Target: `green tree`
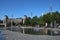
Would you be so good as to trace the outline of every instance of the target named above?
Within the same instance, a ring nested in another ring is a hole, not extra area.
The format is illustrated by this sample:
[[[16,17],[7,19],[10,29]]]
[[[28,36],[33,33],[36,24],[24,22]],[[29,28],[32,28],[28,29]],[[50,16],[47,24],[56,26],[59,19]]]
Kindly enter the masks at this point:
[[[45,22],[46,23],[47,22],[48,23],[56,21],[58,23],[60,23],[60,14],[57,10],[56,12],[52,12],[52,16],[49,11],[48,13],[47,13],[40,17],[40,23],[41,23]],[[42,21],[43,19],[43,22]]]
[[[39,18],[36,16],[35,16],[32,18],[28,17],[25,22],[26,25],[35,25],[40,24],[38,25],[43,24],[44,26],[45,23],[49,23],[50,25],[50,21],[51,22],[55,23],[53,22],[55,21],[60,24],[60,14],[57,10],[56,12],[52,12],[52,16],[50,12],[47,13],[42,16],[39,17]]]
[[[32,25],[37,25],[38,23],[39,18],[36,16],[35,15],[32,19],[33,23]]]
[[[41,24],[44,24],[45,23],[42,16],[40,17],[39,17],[38,22],[39,26]]]
[[[31,19],[32,18],[28,17],[25,22],[25,25],[30,25],[31,23]]]

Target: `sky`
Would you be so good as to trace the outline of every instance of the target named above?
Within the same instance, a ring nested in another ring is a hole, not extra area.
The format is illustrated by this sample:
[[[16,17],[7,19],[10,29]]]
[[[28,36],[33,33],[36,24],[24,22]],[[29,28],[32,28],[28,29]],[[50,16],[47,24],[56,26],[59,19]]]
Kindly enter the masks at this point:
[[[0,19],[3,19],[4,15],[6,15],[10,18],[12,18],[12,14],[13,16],[13,18],[20,18],[21,16],[21,18],[25,15],[27,15],[29,17],[38,16],[38,17],[42,15],[42,13],[45,13],[50,12],[50,5],[52,5],[52,10],[53,12],[57,11],[60,12],[60,0],[0,0]],[[32,12],[32,16],[31,14]]]

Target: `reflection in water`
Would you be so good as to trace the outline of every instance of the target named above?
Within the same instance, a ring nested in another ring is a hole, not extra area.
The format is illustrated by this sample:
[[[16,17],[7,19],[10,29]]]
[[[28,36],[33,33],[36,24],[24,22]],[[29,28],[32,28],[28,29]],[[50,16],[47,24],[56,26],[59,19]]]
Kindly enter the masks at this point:
[[[44,35],[60,35],[60,31],[54,30],[47,30],[47,33],[45,29],[33,28],[27,29],[29,28],[25,28],[24,30],[26,34],[33,34]],[[23,31],[23,29],[21,28],[14,28],[16,27],[12,28],[12,31],[17,31],[22,33]],[[10,30],[11,32],[11,28],[10,27],[5,30]],[[0,29],[4,29],[2,28],[0,28]]]
[[[60,31],[54,30],[46,30],[48,31],[48,35],[60,35]]]
[[[0,40],[3,40],[3,36],[0,30]]]

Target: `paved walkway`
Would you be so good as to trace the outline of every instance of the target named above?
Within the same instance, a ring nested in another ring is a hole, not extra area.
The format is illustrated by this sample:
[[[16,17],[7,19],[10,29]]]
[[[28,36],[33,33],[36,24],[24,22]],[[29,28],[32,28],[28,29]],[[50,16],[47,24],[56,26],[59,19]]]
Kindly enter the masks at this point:
[[[6,30],[3,30],[2,33],[5,40],[60,40],[60,36],[54,36],[42,35],[33,35],[23,34],[18,32],[14,32]]]

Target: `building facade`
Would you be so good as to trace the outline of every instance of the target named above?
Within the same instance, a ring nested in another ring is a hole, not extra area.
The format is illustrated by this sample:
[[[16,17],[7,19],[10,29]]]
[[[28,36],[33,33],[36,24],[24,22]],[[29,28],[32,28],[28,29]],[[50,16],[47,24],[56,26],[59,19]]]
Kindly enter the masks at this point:
[[[6,14],[3,19],[3,23],[9,23],[13,22],[17,24],[21,24],[20,23],[24,24],[26,19],[27,19],[27,16],[25,15],[24,14],[23,18],[8,18],[8,16]]]

